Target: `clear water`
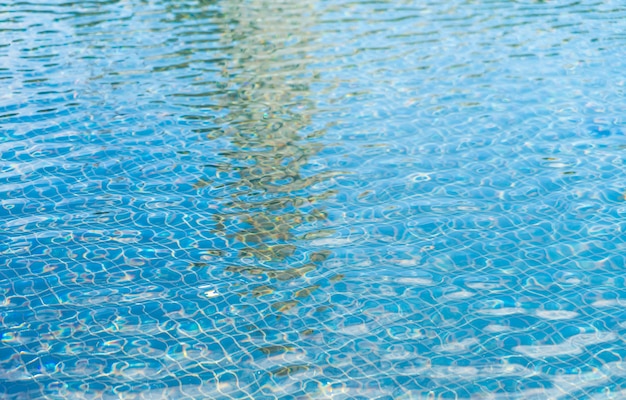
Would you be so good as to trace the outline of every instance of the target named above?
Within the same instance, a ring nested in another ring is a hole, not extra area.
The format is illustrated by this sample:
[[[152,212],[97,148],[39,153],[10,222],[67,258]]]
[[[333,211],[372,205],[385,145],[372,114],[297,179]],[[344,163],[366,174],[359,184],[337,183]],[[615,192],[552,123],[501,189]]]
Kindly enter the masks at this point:
[[[497,399],[626,399],[625,136],[626,7],[619,1],[409,1],[145,0],[70,2],[53,1],[0,3],[0,396],[5,399],[200,399],[204,398]]]

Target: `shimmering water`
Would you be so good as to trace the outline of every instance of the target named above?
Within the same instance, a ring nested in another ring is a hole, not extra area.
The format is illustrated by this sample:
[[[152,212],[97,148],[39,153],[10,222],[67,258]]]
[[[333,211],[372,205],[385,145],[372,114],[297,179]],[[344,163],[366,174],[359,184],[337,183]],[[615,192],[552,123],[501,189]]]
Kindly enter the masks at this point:
[[[625,150],[626,8],[622,2],[465,0],[419,2],[407,1],[148,0],[52,2],[0,3],[0,396],[4,399],[201,399],[205,398],[516,399],[626,399]]]

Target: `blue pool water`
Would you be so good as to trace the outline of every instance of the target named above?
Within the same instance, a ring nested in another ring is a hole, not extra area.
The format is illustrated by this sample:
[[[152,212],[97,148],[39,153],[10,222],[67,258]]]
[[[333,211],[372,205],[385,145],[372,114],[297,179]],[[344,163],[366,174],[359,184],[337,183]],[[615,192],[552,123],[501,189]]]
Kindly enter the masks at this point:
[[[626,162],[626,8],[621,1],[454,0],[450,1],[105,0],[52,2],[6,2],[0,5],[0,393],[2,399],[327,399],[626,399]]]

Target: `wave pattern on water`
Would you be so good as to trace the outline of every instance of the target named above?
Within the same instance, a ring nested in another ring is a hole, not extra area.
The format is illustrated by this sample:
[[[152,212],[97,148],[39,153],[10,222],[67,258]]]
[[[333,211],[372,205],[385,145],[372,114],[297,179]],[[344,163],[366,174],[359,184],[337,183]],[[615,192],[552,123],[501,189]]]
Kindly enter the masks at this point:
[[[620,398],[626,390],[624,334],[626,196],[624,94],[626,8],[617,1],[463,1],[441,2],[325,0],[309,2],[271,1],[97,1],[0,4],[0,81],[5,89],[0,97],[0,395],[6,399],[333,398],[451,398],[520,399]]]

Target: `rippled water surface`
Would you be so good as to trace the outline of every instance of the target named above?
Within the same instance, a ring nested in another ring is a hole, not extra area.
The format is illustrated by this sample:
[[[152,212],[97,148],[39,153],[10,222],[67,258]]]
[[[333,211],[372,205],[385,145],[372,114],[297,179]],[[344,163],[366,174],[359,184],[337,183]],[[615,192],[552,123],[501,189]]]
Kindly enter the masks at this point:
[[[499,0],[408,1],[140,0],[60,2],[3,2],[0,11],[0,397],[8,399],[204,399],[250,398],[431,399],[626,399],[626,171],[624,159],[626,148],[626,8],[623,2]]]

